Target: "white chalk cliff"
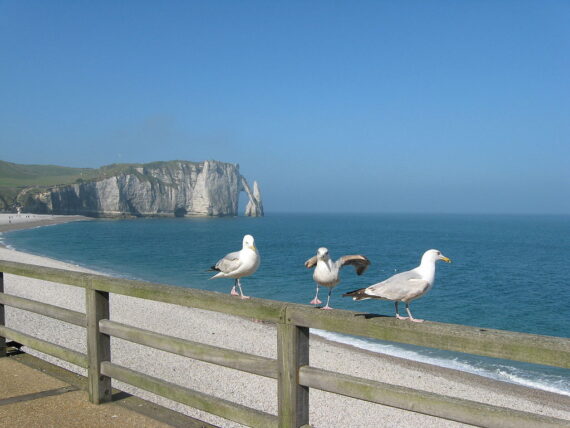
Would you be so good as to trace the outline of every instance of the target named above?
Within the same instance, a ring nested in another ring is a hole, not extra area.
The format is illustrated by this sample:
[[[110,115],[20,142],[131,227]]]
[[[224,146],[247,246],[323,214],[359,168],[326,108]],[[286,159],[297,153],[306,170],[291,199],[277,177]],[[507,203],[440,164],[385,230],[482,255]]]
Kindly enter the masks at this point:
[[[249,199],[245,209],[245,216],[264,216],[263,206],[261,198],[261,195],[257,181],[254,181],[253,186],[253,193],[251,190],[247,182],[243,178],[243,185],[244,189],[248,195]]]
[[[109,173],[97,179],[43,189],[25,189],[17,199],[23,202],[24,210],[28,212],[60,214],[75,214],[100,217],[119,216],[149,216],[164,215],[187,216],[236,216],[238,212],[238,201],[240,192],[244,190],[249,197],[245,215],[254,216],[263,216],[263,210],[259,189],[256,182],[252,193],[246,179],[239,173],[239,165],[210,160],[202,162],[174,161],[135,165],[120,168],[106,167]]]

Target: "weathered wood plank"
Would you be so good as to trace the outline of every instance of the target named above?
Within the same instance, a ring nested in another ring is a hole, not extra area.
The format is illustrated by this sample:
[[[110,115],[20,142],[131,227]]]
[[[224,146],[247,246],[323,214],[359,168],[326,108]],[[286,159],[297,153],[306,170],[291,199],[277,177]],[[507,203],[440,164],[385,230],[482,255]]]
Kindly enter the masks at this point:
[[[7,356],[6,343],[6,338],[0,335],[0,358]],[[5,313],[4,304],[0,300],[0,327],[5,326]],[[3,295],[4,291],[4,273],[0,271],[0,295]]]
[[[109,362],[103,362],[101,367],[104,374],[113,378],[161,396],[195,408],[248,426],[264,428],[277,427],[277,417],[273,415],[219,398],[197,391],[155,378]]]
[[[303,305],[290,304],[287,309],[287,323],[314,328],[396,342],[486,356],[566,368],[570,368],[570,339],[506,331],[432,322],[418,323],[397,320],[392,317],[386,317],[340,310],[326,311],[319,310]]]
[[[12,274],[81,287],[91,286],[95,289],[102,291],[169,303],[258,319],[266,321],[279,322],[285,309],[286,303],[254,298],[245,300],[233,298],[226,294],[160,284],[116,278],[20,263],[0,260],[0,271]]]
[[[86,369],[88,366],[87,356],[84,354],[34,337],[10,328],[4,326],[0,326],[0,336],[7,337],[24,345],[46,354],[56,357],[81,367]]]
[[[82,287],[84,286],[83,279],[89,274],[66,270],[27,264],[15,262],[0,260],[0,270],[6,273],[28,277],[53,282]]]
[[[207,291],[145,282],[99,276],[92,276],[93,288],[100,290],[140,298],[207,310],[262,320],[276,322],[280,322],[286,303],[254,298],[244,300],[232,297],[228,294]]]
[[[86,326],[86,315],[82,313],[57,306],[52,305],[12,295],[4,294],[0,294],[0,304],[2,304],[32,312],[76,325],[84,327]]]
[[[110,361],[111,357],[110,337],[100,332],[99,327],[99,322],[103,319],[109,319],[109,293],[86,288],[87,332],[87,350],[89,363],[88,376],[88,386],[89,398],[92,403],[98,404],[110,401],[112,396],[111,379],[107,376],[101,375],[101,363],[104,361]]]
[[[528,426],[539,428],[570,427],[570,421],[494,406],[473,401],[440,395],[432,393],[355,377],[306,366],[301,368],[299,376],[301,384],[309,387],[350,397],[411,411],[434,416],[476,426],[500,428],[518,428]]]
[[[309,423],[309,388],[299,384],[299,368],[309,364],[309,329],[307,328],[284,324],[278,324],[278,360],[279,366],[278,389],[278,406],[279,428],[295,428],[300,427]]]
[[[202,361],[247,372],[254,374],[277,379],[277,361],[269,358],[249,354],[237,351],[204,344],[158,333],[123,324],[108,320],[101,320],[99,324],[101,332],[113,337],[119,338],[143,345]]]

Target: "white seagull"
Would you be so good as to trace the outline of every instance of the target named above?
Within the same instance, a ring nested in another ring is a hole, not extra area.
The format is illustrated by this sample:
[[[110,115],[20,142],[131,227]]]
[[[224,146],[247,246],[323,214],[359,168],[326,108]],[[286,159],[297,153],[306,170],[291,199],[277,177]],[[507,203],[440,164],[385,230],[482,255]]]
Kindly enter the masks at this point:
[[[432,249],[424,252],[419,266],[411,270],[399,273],[383,281],[365,288],[355,290],[344,294],[342,296],[353,297],[353,300],[378,299],[395,301],[396,318],[400,320],[404,320],[408,319],[414,322],[423,322],[423,320],[413,318],[409,306],[410,302],[422,296],[428,292],[433,285],[435,277],[435,261],[442,260],[450,264],[451,260],[443,255],[439,250]],[[398,308],[399,302],[404,302],[409,317],[403,317],[399,315]]]
[[[254,244],[254,238],[250,235],[244,235],[242,250],[230,253],[218,261],[210,270],[220,271],[209,279],[222,278],[235,278],[234,286],[231,291],[231,295],[236,296],[238,295],[243,299],[247,299],[250,297],[243,294],[240,282],[240,278],[252,275],[258,268],[260,264],[260,256]],[[239,294],[236,292],[236,285],[239,290]]]
[[[316,266],[312,277],[317,284],[316,294],[314,299],[310,303],[315,305],[323,303],[318,299],[319,285],[324,286],[329,288],[328,296],[326,305],[322,309],[332,309],[329,305],[330,298],[332,290],[340,281],[340,268],[346,265],[354,265],[357,275],[361,275],[370,265],[370,261],[363,255],[346,255],[335,261],[331,260],[327,248],[322,247],[317,250],[317,254],[305,262],[305,267],[310,268]]]

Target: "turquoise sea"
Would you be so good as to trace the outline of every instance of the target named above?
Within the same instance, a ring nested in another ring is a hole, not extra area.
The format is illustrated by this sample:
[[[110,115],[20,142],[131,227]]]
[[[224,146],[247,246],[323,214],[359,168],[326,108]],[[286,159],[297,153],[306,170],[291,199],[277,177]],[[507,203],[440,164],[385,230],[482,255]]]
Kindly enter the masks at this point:
[[[452,264],[438,263],[434,287],[428,294],[410,305],[414,316],[428,320],[564,337],[570,337],[570,283],[568,272],[570,261],[570,216],[331,214],[270,214],[263,218],[173,218],[122,220],[101,220],[78,222],[0,234],[4,244],[20,250],[62,260],[118,276],[228,293],[234,281],[229,279],[208,280],[212,273],[206,270],[226,253],[240,249],[243,235],[247,233],[254,235],[262,259],[260,268],[254,276],[241,280],[245,293],[257,297],[308,304],[316,292],[311,272],[302,265],[321,246],[327,247],[334,259],[346,254],[362,253],[373,262],[368,271],[358,278],[350,266],[343,270],[341,283],[333,291],[331,306],[339,308],[394,316],[392,302],[370,301],[355,302],[340,295],[344,292],[373,284],[395,273],[416,267],[424,250],[435,248],[453,260]],[[316,331],[320,335],[375,351],[445,366],[494,378],[570,395],[570,371],[509,362],[336,335]],[[321,290],[321,301],[327,291]]]

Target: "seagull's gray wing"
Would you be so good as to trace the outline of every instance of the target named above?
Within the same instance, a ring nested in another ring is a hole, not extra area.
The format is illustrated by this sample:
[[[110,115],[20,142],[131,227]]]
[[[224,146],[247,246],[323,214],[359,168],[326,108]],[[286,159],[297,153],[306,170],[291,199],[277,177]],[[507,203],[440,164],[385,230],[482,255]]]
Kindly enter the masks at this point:
[[[240,250],[236,252],[233,252],[228,254],[217,262],[214,269],[225,273],[229,273],[234,271],[239,267],[241,263],[239,258],[240,254]]]
[[[313,256],[304,263],[305,267],[310,268],[314,267],[317,263],[317,256]]]
[[[412,270],[397,274],[379,283],[373,285],[365,289],[364,294],[373,298],[377,298],[389,300],[408,302],[424,294],[429,288],[429,282],[424,280],[416,271]]]
[[[338,259],[336,263],[339,268],[348,265],[354,265],[357,275],[363,274],[371,263],[365,256],[361,255],[345,255]]]

